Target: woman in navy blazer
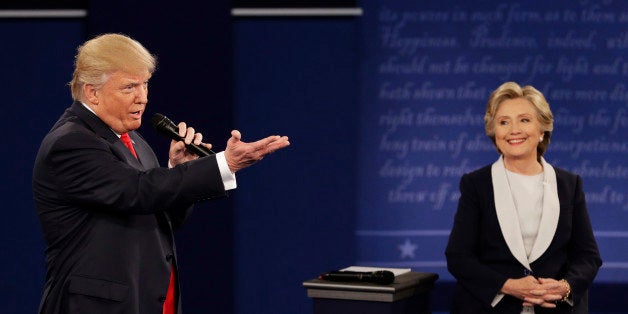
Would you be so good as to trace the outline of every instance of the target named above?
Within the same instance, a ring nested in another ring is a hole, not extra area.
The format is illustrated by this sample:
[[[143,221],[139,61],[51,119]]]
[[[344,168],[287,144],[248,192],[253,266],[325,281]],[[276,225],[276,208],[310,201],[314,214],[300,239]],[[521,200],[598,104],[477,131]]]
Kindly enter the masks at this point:
[[[542,157],[549,143],[553,128],[553,116],[544,95],[531,86],[521,87],[512,81],[503,84],[492,93],[489,99],[485,116],[485,129],[501,156],[493,164],[464,175],[460,183],[461,194],[446,252],[448,269],[457,281],[451,313],[588,313],[588,289],[602,263],[587,211],[581,177],[552,166]]]

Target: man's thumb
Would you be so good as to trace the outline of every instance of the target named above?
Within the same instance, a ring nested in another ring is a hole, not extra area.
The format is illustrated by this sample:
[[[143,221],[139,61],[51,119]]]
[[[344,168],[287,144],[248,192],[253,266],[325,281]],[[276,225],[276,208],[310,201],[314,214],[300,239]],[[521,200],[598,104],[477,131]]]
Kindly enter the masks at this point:
[[[232,139],[235,141],[240,141],[241,137],[241,133],[237,130],[232,130],[231,133]]]

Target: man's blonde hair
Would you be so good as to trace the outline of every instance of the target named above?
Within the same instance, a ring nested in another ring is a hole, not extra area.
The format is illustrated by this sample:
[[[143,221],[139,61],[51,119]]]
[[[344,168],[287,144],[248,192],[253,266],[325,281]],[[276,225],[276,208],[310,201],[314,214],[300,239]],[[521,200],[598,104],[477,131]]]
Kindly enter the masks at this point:
[[[83,85],[88,84],[99,86],[105,83],[109,75],[117,71],[122,71],[134,74],[144,74],[146,71],[151,74],[156,70],[156,57],[154,56],[138,42],[127,36],[120,34],[104,34],[90,40],[78,47],[78,52],[75,59],[75,68],[72,81],[70,83],[71,91],[73,99],[77,101],[83,100]]]

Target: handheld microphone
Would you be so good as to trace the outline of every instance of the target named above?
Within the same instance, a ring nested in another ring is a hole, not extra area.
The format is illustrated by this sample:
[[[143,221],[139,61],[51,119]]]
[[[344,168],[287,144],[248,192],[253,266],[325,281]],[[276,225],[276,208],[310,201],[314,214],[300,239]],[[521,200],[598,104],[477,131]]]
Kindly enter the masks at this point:
[[[155,113],[151,119],[151,123],[154,128],[161,133],[165,135],[171,139],[177,141],[181,141],[183,138],[179,135],[178,130],[178,126],[165,116],[159,113]],[[215,152],[203,146],[197,145],[193,143],[185,145],[187,149],[200,157],[208,156],[215,154]]]
[[[366,272],[344,271],[333,271],[325,273],[319,276],[319,279],[324,280],[330,281],[349,282],[358,282],[373,283],[377,284],[386,285],[393,283],[395,276],[393,272],[385,270],[380,271]]]

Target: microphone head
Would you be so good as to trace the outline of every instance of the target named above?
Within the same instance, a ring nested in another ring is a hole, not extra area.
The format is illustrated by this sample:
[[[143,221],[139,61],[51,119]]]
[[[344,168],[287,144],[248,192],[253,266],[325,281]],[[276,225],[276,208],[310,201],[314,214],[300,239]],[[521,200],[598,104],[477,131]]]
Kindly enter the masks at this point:
[[[372,278],[374,283],[381,284],[387,285],[390,284],[394,282],[395,276],[393,272],[385,270],[381,270],[383,271],[374,271],[372,274]]]
[[[152,117],[151,118],[151,123],[153,127],[158,128],[159,125],[164,123],[164,119],[168,119],[165,116],[159,113],[154,113]]]
[[[169,132],[175,131],[175,133],[177,132],[176,125],[176,124],[169,119],[164,115],[159,113],[155,113],[151,118],[151,123],[153,127],[159,131],[164,132],[164,131]]]

